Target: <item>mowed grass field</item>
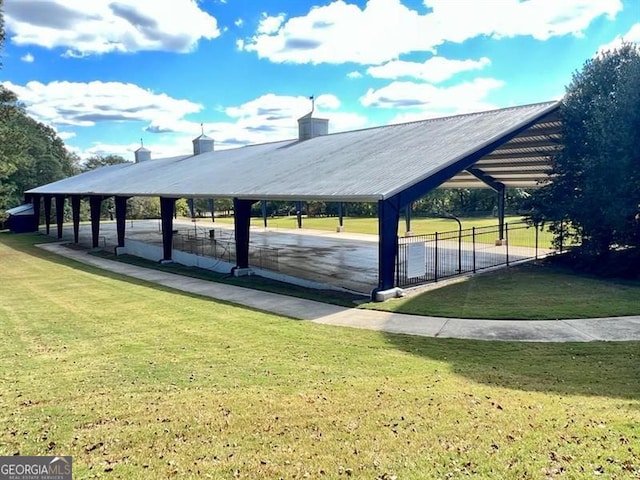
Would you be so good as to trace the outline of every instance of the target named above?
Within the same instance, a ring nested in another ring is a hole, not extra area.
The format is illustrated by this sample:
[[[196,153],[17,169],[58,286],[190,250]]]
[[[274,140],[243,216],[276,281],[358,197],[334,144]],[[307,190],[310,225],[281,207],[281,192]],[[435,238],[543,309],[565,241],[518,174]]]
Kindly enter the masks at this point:
[[[448,232],[457,232],[459,227],[454,219],[414,217],[411,222],[411,230],[414,235],[421,235]],[[378,219],[374,217],[344,217],[344,231],[350,233],[378,235]],[[303,217],[303,229],[320,230],[335,232],[339,223],[338,217]],[[535,235],[532,230],[526,229],[519,225],[510,238],[510,245],[516,246],[535,247]],[[492,217],[487,218],[459,218],[464,231],[474,227],[478,229],[489,227],[497,227],[499,219]],[[268,228],[279,229],[297,229],[297,216],[285,216],[283,217],[269,217],[267,223]],[[539,233],[538,241],[539,248],[550,248],[552,236],[547,230]],[[480,243],[492,243],[497,239],[495,235],[481,234],[479,229],[476,240]],[[505,217],[505,223],[514,225],[522,222],[524,218],[517,216]],[[264,227],[263,218],[253,217],[250,224],[255,227]],[[399,236],[404,236],[406,229],[405,219],[399,221],[398,232]],[[233,224],[233,217],[217,217],[216,222],[227,224]],[[471,233],[465,232],[465,242],[471,242]],[[211,220],[199,219],[198,222],[206,222]]]
[[[611,317],[617,316],[640,315],[640,281],[598,277],[579,273],[545,262],[532,262],[479,274],[448,285],[442,288],[430,289],[404,297],[383,302],[372,302],[362,305],[361,308],[420,315],[462,318],[544,320]]]
[[[411,229],[414,234],[428,234],[436,232],[454,231],[458,229],[458,224],[454,219],[414,217],[411,221]],[[378,235],[378,217],[344,217],[344,227],[346,232]],[[309,217],[303,216],[303,228],[319,230],[335,231],[339,223],[338,217]],[[281,217],[271,217],[267,219],[269,228],[276,228],[293,229],[297,228],[297,216],[283,216]],[[495,226],[498,222],[498,218],[460,218],[463,229],[475,227]],[[252,217],[251,226],[264,227],[262,217]],[[406,229],[405,219],[401,219],[399,223],[398,234],[403,235]],[[216,222],[233,223],[233,217],[216,217]],[[513,216],[505,218],[505,222],[521,222],[523,217]]]
[[[0,455],[73,455],[75,478],[165,479],[170,478],[363,478],[367,479],[484,478],[638,478],[640,469],[640,343],[534,344],[485,342],[421,338],[318,325],[277,316],[185,294],[77,264],[31,247],[34,236],[0,234],[0,329]]]

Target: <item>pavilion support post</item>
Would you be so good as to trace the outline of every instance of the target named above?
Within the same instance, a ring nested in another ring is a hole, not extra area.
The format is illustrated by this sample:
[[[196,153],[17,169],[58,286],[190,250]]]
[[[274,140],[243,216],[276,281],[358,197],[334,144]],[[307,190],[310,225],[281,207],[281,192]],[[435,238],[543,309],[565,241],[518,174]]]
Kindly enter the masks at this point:
[[[500,188],[497,190],[498,200],[498,212],[499,234],[499,238],[497,242],[502,245],[505,239],[505,214],[506,192],[506,188],[502,183]]]
[[[161,261],[167,263],[172,261],[173,237],[173,222],[175,211],[176,198],[172,198],[160,197],[161,223],[162,227],[163,247],[163,257]]]
[[[339,201],[338,206],[338,214],[339,224],[337,229],[338,233],[344,231],[344,203]]]
[[[411,219],[412,207],[412,203],[409,203],[405,208],[405,234],[410,235],[411,235],[412,231],[411,230]]]
[[[249,268],[249,251],[250,229],[251,207],[254,201],[235,198],[233,199],[234,213],[235,241],[236,255],[236,265],[232,270],[233,275],[240,276],[250,273]]]
[[[50,234],[51,214],[51,199],[52,199],[51,195],[45,195],[43,196],[44,204],[44,210],[45,224],[46,234],[48,235]]]
[[[267,228],[267,202],[266,200],[262,200],[260,201],[261,205],[261,210],[263,221],[264,228]]]
[[[114,202],[115,202],[116,225],[117,231],[117,241],[116,254],[118,254],[118,249],[125,247],[125,229],[126,221],[127,203],[128,197],[119,196],[115,196]]]
[[[63,195],[55,195],[56,218],[57,230],[57,238],[62,240],[63,234],[64,212],[65,196]]]
[[[91,223],[92,241],[92,248],[97,249],[99,245],[100,218],[101,208],[103,198],[100,196],[94,195],[89,196],[90,212]]]
[[[80,207],[81,195],[72,195],[71,198],[72,217],[73,227],[74,243],[78,244],[79,240],[79,234],[80,212]]]
[[[297,228],[301,229],[302,227],[302,201],[296,201],[295,205],[296,205],[297,224]]]
[[[372,291],[372,299],[376,300],[376,294],[379,292],[392,289],[395,285],[395,277],[396,259],[398,247],[398,226],[400,215],[400,207],[391,200],[379,200],[378,205],[379,248],[378,255],[379,264],[378,271],[378,287]]]
[[[33,231],[37,232],[39,230],[41,207],[41,196],[38,194],[32,194],[31,199],[33,206],[34,214],[34,218]]]
[[[208,202],[210,212],[211,212],[212,223],[215,223],[215,202],[213,198],[210,198]]]
[[[187,201],[189,211],[191,219],[195,219],[195,199],[193,198],[189,198]]]

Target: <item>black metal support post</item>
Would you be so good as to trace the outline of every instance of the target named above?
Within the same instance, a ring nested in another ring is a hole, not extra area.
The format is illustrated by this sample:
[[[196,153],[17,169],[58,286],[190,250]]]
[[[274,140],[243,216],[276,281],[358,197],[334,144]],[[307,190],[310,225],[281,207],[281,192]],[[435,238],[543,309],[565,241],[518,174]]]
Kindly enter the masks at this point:
[[[339,202],[338,205],[338,209],[339,225],[342,229],[343,226],[344,212],[344,204],[343,202]]]
[[[98,248],[99,246],[100,217],[101,210],[101,206],[103,198],[100,196],[93,195],[89,197],[90,209],[91,224],[92,238],[92,248]]]
[[[213,198],[209,199],[209,208],[211,212],[212,223],[215,223],[215,202]]]
[[[43,196],[44,204],[44,210],[45,222],[46,234],[48,235],[50,234],[51,212],[51,195],[45,195]]]
[[[117,229],[117,247],[125,247],[125,231],[126,219],[127,203],[128,197],[116,196],[114,200],[115,202],[116,225]]]
[[[65,195],[56,195],[55,198],[56,215],[57,233],[57,238],[62,240],[63,234],[64,213]]]
[[[504,232],[505,208],[506,192],[506,188],[503,184],[502,187],[497,191],[498,197],[498,206],[499,236],[499,240],[505,239]]]
[[[297,200],[295,204],[296,206],[297,224],[297,228],[301,229],[302,227],[302,202]]]
[[[267,227],[267,204],[266,200],[262,200],[260,201],[261,205],[261,212],[263,220],[263,224],[266,229]]]
[[[249,250],[250,228],[251,207],[254,202],[253,200],[245,200],[233,198],[234,210],[235,243],[236,247],[236,265],[233,269],[245,269],[249,267]]]
[[[405,229],[406,233],[411,232],[411,217],[412,203],[409,203],[405,208]]]
[[[172,259],[173,237],[173,219],[175,212],[175,206],[176,198],[172,198],[160,197],[161,220],[163,241],[163,257],[162,261],[170,262]]]
[[[81,195],[71,195],[72,219],[73,225],[74,243],[78,244],[79,240],[79,233],[80,211],[80,207]]]
[[[37,232],[39,230],[41,207],[41,196],[38,194],[33,194],[31,198],[33,206],[34,214],[34,218],[33,231]]]
[[[395,271],[398,246],[398,225],[400,213],[400,207],[389,200],[379,200],[378,205],[379,248],[378,255],[379,264],[378,273],[379,277],[378,286],[372,293],[374,300],[376,292],[390,289],[394,287]]]

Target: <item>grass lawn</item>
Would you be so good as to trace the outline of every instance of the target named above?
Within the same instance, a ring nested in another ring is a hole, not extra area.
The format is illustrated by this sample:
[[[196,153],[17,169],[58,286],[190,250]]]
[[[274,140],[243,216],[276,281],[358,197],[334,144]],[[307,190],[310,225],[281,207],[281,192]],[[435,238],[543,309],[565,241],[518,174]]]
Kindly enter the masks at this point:
[[[164,479],[169,478],[333,478],[406,479],[478,477],[483,478],[636,478],[640,473],[640,343],[534,344],[499,343],[421,338],[325,326],[288,319],[195,296],[98,270],[30,247],[33,236],[0,234],[0,327],[3,333],[0,351],[0,455],[61,454],[74,456],[74,478]]]
[[[457,231],[458,225],[455,220],[442,218],[428,218],[412,217],[411,227],[414,234],[428,234],[437,232]],[[345,231],[352,233],[360,233],[378,235],[378,218],[344,217],[344,223]],[[338,217],[303,217],[303,228],[319,230],[336,231],[338,223]],[[293,216],[268,218],[268,227],[293,229],[297,228],[297,217]],[[497,218],[461,218],[462,228],[489,226],[495,226],[498,222]],[[254,217],[250,220],[252,226],[260,227],[264,226],[262,218]],[[398,231],[400,235],[405,233],[405,220],[400,219]],[[233,218],[217,217],[215,222],[233,223]],[[520,222],[523,218],[515,216],[506,218],[504,222]]]
[[[418,235],[458,231],[458,223],[453,219],[413,217],[411,224],[411,228],[414,235]],[[378,235],[378,218],[344,217],[344,227],[346,232]],[[331,217],[309,218],[303,217],[303,228],[335,232],[338,225],[338,217]],[[511,246],[535,247],[535,234],[533,230],[518,228],[512,234],[508,240]],[[463,229],[487,227],[496,227],[498,223],[497,218],[460,218],[461,224]],[[297,217],[293,216],[277,217],[268,219],[268,228],[297,229]],[[550,248],[552,236],[548,231],[540,232],[538,242],[540,248]],[[494,243],[496,235],[479,233],[476,240],[480,243]],[[520,223],[523,218],[518,216],[505,217],[505,223]],[[233,217],[216,217],[216,222],[228,224],[233,224]],[[253,217],[250,224],[255,227],[264,227],[262,218]],[[406,226],[404,219],[400,219],[398,231],[400,237],[404,235]],[[465,241],[470,243],[471,239],[465,237]]]
[[[481,274],[448,286],[381,303],[367,303],[362,308],[423,315],[468,318],[511,319],[560,319],[636,315],[640,315],[640,282],[610,279],[582,275],[540,262],[520,265]]]

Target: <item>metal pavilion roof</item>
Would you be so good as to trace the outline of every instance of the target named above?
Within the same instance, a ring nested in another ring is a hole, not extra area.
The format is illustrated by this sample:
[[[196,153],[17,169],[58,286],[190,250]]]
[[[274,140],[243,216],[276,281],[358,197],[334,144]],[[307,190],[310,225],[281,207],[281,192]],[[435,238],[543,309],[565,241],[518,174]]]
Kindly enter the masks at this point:
[[[558,101],[537,104],[326,135],[303,141],[291,140],[210,152],[105,167],[30,190],[30,194],[58,194],[232,198],[280,200],[376,201],[388,198],[452,166],[460,169],[440,186],[466,188],[484,186],[477,177],[511,187],[535,187],[549,169],[549,157],[556,147],[561,125],[557,115]]]

